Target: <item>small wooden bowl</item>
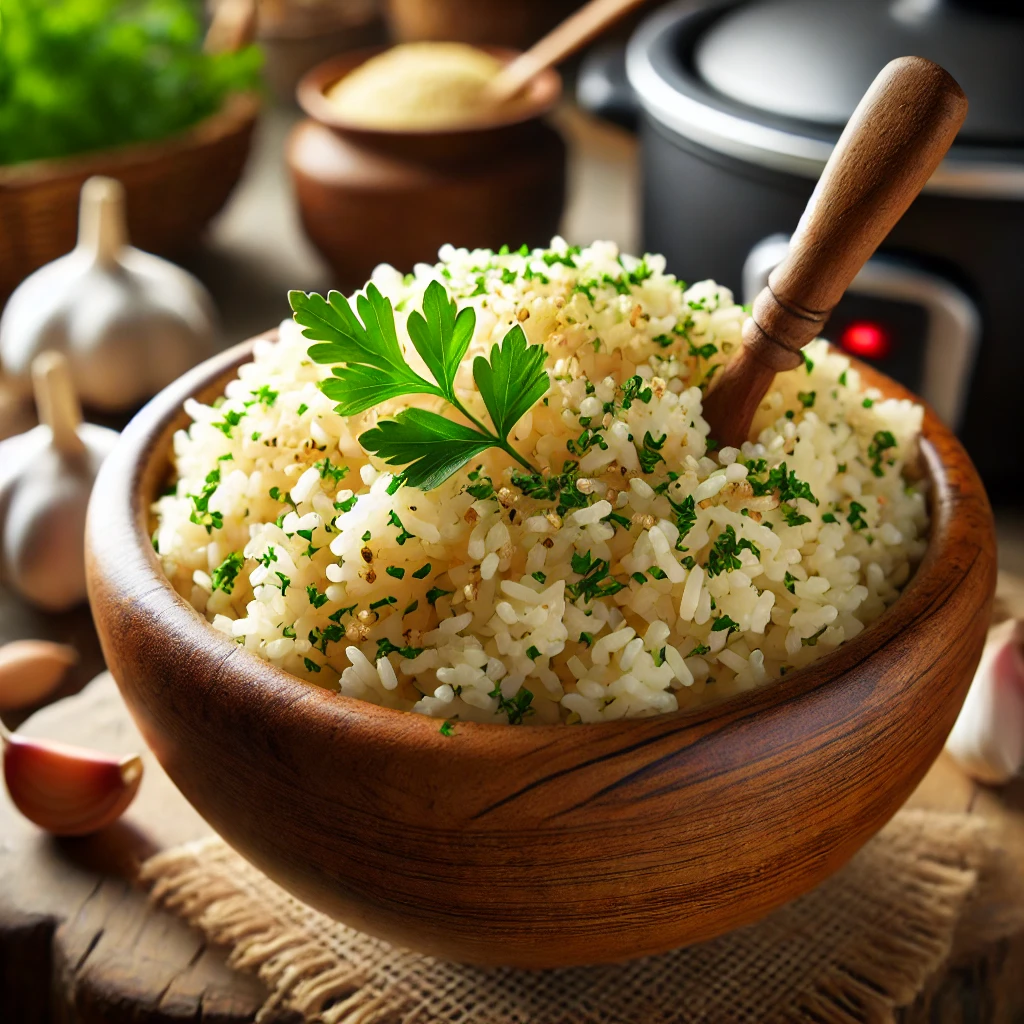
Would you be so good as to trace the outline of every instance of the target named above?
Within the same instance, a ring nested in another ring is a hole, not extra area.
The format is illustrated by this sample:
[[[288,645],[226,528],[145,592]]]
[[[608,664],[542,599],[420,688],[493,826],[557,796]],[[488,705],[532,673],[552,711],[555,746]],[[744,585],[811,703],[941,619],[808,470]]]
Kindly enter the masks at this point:
[[[70,251],[75,246],[80,190],[84,181],[95,174],[117,178],[125,186],[129,238],[140,249],[169,256],[196,242],[210,219],[220,210],[242,173],[259,107],[258,97],[247,93],[229,96],[219,111],[185,131],[170,138],[55,159],[32,161],[0,168],[0,304],[30,272]]]
[[[816,885],[841,866],[903,803],[940,750],[966,693],[985,638],[996,573],[993,521],[984,490],[965,451],[929,409],[924,422],[923,460],[931,485],[931,538],[925,558],[901,597],[875,624],[822,660],[769,686],[705,709],[600,725],[522,727],[460,723],[451,739],[440,734],[437,719],[382,708],[320,689],[273,667],[214,630],[170,587],[148,536],[150,503],[168,478],[172,433],[187,424],[181,405],[189,395],[210,401],[252,352],[248,342],[202,364],[153,399],[131,423],[101,471],[89,510],[87,556],[91,603],[106,659],[147,741],[182,792],[225,839],[278,882],[312,905],[358,928],[413,948],[475,963],[546,967],[621,960],[700,941],[753,921]],[[857,368],[888,396],[911,397],[902,387],[863,366]]]
[[[418,262],[434,262],[443,243],[472,248],[497,248],[501,243],[547,245],[557,231],[564,204],[566,151],[564,141],[544,119],[561,98],[561,78],[550,68],[529,84],[522,100],[498,109],[493,116],[450,129],[376,129],[342,119],[324,91],[385,47],[348,52],[310,70],[299,83],[296,98],[308,117],[291,132],[285,150],[305,232],[333,269],[338,283],[345,289],[361,286],[379,263],[387,262],[406,272]],[[501,60],[512,60],[517,51],[484,47]]]

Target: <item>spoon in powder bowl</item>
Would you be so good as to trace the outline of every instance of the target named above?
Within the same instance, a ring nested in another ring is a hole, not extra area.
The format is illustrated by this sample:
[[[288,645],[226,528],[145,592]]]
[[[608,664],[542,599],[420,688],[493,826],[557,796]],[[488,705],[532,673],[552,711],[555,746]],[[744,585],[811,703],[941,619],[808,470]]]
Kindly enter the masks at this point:
[[[484,98],[488,105],[499,105],[512,99],[539,73],[559,63],[585,45],[606,28],[644,1],[642,0],[591,0],[503,68],[485,87]]]
[[[967,100],[958,84],[943,68],[921,57],[898,57],[882,69],[858,105],[831,154],[791,240],[788,256],[772,272],[743,327],[743,347],[723,370],[704,400],[703,414],[711,428],[710,436],[722,446],[738,447],[749,438],[752,421],[777,372],[799,368],[803,359],[801,349],[818,335],[850,283],[918,195],[947,152],[967,113]]]

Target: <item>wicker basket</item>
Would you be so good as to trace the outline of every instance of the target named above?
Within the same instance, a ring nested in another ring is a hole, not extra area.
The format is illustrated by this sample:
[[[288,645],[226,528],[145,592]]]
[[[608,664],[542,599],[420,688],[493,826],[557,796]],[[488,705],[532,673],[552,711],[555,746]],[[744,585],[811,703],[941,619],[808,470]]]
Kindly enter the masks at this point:
[[[32,271],[71,250],[76,240],[79,193],[84,180],[99,173],[119,179],[126,189],[129,238],[139,248],[160,254],[172,254],[195,242],[210,219],[219,211],[242,173],[259,107],[257,97],[248,94],[230,96],[220,111],[181,134],[164,140],[65,158],[0,167],[0,303]]]

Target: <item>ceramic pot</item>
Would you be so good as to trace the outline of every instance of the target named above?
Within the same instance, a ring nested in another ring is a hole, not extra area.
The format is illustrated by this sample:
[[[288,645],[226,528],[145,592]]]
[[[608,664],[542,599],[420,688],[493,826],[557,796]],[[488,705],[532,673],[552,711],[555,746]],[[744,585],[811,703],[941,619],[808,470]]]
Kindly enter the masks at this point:
[[[348,53],[318,66],[302,78],[296,94],[300,105],[309,116],[294,129],[286,144],[286,155],[305,232],[330,265],[341,288],[359,287],[379,263],[386,262],[405,272],[418,262],[434,262],[443,243],[472,248],[547,244],[558,228],[564,203],[566,148],[559,134],[543,120],[561,96],[561,80],[555,71],[547,71],[532,83],[520,104],[489,119],[463,128],[419,131],[373,130],[343,121],[323,93],[351,70],[381,50],[377,49]],[[499,58],[510,61],[515,51],[490,49]]]

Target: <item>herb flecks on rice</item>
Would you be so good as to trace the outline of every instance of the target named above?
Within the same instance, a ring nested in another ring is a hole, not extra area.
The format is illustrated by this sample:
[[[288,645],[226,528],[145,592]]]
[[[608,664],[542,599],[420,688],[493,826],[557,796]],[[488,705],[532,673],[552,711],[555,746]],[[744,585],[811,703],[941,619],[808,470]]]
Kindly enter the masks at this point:
[[[158,500],[156,546],[173,585],[220,630],[267,660],[307,680],[374,703],[436,716],[449,736],[458,722],[598,722],[691,707],[765,684],[828,653],[872,622],[893,602],[925,549],[927,521],[924,496],[902,476],[922,425],[921,407],[865,389],[846,358],[815,341],[800,368],[778,376],[754,421],[755,442],[716,451],[701,413],[702,392],[739,345],[744,312],[728,290],[708,281],[687,287],[665,273],[661,256],[627,257],[605,242],[581,250],[556,239],[550,249],[496,253],[443,248],[436,266],[419,265],[411,276],[380,266],[371,283],[393,306],[398,343],[411,373],[439,389],[401,393],[349,415],[339,414],[332,365],[315,362],[297,324],[283,323],[279,342],[258,341],[253,359],[212,406],[188,401],[192,426],[175,437],[176,490]],[[412,409],[471,427],[459,408],[496,436],[505,427],[506,448],[488,444],[431,489],[411,486],[357,440]],[[513,422],[497,424],[473,374],[474,359],[490,360],[515,330],[529,347],[544,346],[547,379]],[[447,369],[428,366],[409,336],[409,318],[443,293],[475,318],[467,348]]]

